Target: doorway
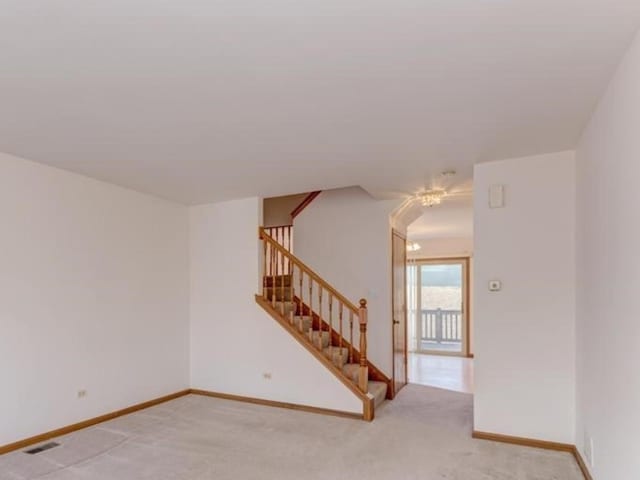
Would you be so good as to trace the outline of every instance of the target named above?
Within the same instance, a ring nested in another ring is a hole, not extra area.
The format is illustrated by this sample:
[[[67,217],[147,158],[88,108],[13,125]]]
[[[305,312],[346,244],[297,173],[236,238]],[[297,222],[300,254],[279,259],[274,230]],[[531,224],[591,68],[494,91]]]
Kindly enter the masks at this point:
[[[469,339],[469,257],[458,258],[422,259],[412,260],[407,269],[408,291],[408,317],[409,335],[413,352],[427,354],[461,356],[466,357],[470,356]]]
[[[407,267],[407,255],[406,238],[398,232],[394,230],[392,232],[392,311],[393,315],[392,332],[393,354],[393,397],[403,387],[407,384],[408,380],[407,370],[408,364],[407,321],[407,285],[406,281]]]

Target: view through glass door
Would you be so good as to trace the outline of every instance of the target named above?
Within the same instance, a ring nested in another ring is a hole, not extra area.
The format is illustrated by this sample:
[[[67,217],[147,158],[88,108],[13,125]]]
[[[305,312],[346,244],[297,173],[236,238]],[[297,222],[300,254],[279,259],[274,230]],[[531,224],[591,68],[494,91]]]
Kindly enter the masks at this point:
[[[408,291],[410,337],[411,350],[417,352],[456,355],[468,355],[467,295],[468,289],[468,259],[459,259],[417,260],[408,267]]]

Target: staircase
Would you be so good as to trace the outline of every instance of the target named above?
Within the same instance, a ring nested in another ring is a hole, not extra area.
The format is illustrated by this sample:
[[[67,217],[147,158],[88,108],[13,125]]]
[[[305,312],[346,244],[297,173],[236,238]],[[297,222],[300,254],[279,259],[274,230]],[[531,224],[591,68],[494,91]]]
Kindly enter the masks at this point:
[[[345,385],[363,401],[362,419],[373,421],[375,408],[391,396],[391,381],[367,359],[367,300],[361,299],[357,307],[291,253],[292,226],[268,228],[260,228],[259,234],[263,244],[263,270],[262,293],[256,296],[256,302],[277,321]]]

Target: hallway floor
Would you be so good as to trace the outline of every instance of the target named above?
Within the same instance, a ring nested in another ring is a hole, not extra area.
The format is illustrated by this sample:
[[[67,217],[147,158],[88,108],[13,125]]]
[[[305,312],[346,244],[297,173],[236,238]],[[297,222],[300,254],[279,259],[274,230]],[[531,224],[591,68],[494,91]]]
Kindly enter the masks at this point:
[[[435,387],[465,393],[473,393],[473,359],[464,357],[410,353],[408,361],[408,375],[409,383]]]

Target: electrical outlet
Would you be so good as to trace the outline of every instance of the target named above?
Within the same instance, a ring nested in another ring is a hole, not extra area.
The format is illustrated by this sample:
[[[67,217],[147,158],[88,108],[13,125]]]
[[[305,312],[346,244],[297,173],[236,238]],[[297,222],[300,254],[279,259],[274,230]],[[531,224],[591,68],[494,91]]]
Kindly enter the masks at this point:
[[[263,378],[266,380],[271,380],[272,376],[273,375],[269,372],[264,372],[263,374]]]
[[[584,449],[585,459],[591,468],[595,467],[594,466],[594,442],[592,437],[587,433],[585,433],[584,444]]]
[[[87,391],[84,389],[79,389],[77,393],[77,398],[80,399],[85,398],[87,395]]]

